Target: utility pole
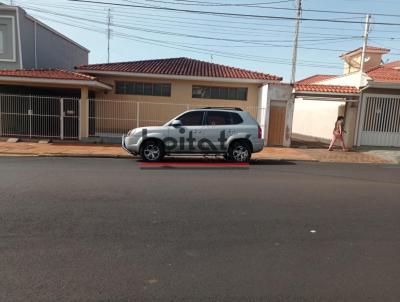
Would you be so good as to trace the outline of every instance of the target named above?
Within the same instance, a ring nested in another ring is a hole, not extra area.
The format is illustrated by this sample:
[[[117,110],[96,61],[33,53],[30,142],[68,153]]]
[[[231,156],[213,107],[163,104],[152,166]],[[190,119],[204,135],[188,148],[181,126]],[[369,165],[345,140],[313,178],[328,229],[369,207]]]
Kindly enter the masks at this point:
[[[365,22],[364,37],[363,35],[364,40],[362,50],[360,65],[360,71],[359,86],[360,88],[363,84],[363,72],[365,60],[365,56],[367,48],[368,42],[368,36],[370,28],[370,23],[371,15],[367,13]],[[364,105],[363,102],[364,96],[363,98],[363,93],[361,90],[359,98],[359,102],[357,112],[357,117],[361,116],[361,109]],[[359,145],[359,141],[360,123],[357,123],[356,125],[354,141],[356,146],[358,147]]]
[[[110,48],[111,30],[111,10],[109,7],[107,17],[108,22],[107,20],[107,63],[110,63]]]
[[[367,50],[368,41],[368,37],[370,28],[370,23],[371,15],[367,13],[365,22],[364,37],[363,35],[364,40],[363,45],[361,58],[360,65],[360,85],[361,87],[362,83],[363,75],[362,77],[364,67],[366,50]]]
[[[301,0],[296,0],[296,5],[297,11],[296,22],[295,33],[293,49],[292,58],[292,68],[291,79],[290,83],[293,84],[295,83],[296,77],[297,54],[298,46],[299,31],[301,15],[302,5]]]

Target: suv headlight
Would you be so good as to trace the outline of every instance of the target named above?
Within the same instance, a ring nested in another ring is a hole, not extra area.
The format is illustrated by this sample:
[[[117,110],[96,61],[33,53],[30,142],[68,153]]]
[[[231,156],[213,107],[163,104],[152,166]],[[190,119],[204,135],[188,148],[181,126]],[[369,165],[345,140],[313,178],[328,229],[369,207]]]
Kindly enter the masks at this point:
[[[134,134],[136,129],[132,129],[126,134],[129,136],[133,135]]]

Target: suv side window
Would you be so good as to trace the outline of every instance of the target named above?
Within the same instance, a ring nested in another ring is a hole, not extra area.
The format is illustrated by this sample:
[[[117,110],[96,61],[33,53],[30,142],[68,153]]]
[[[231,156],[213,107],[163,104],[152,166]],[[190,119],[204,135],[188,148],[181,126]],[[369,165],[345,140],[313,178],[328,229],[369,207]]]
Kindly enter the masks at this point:
[[[242,118],[239,114],[235,113],[231,113],[232,119],[232,124],[234,124],[234,125],[243,123],[243,119]]]
[[[226,125],[239,124],[243,122],[242,118],[239,115],[235,113],[220,111],[208,111],[207,113],[206,124],[209,125]]]
[[[204,111],[193,111],[184,114],[178,118],[181,122],[183,126],[201,126],[203,123],[203,119]]]

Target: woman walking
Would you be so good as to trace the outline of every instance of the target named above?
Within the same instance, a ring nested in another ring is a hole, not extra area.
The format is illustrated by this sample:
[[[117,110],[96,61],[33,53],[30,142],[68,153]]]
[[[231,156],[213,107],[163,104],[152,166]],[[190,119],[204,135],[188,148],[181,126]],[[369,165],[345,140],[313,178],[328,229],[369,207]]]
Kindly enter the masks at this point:
[[[333,151],[333,147],[336,141],[336,140],[340,140],[340,141],[343,151],[347,151],[346,150],[343,137],[344,129],[344,118],[343,116],[339,116],[337,119],[337,121],[335,123],[335,127],[333,133],[332,139],[328,150],[331,151]]]

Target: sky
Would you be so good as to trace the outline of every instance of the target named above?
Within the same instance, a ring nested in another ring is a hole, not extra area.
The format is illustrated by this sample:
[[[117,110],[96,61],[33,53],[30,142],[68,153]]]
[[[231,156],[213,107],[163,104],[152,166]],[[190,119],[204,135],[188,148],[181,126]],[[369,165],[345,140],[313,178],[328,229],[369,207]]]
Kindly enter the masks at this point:
[[[110,8],[111,22],[110,61],[115,62],[178,57],[187,57],[276,75],[284,77],[284,81],[290,81],[292,50],[295,24],[294,20],[275,19],[267,18],[272,16],[295,17],[295,0],[138,0],[97,0],[108,3],[205,11],[263,16],[263,18],[217,16],[155,9],[74,2],[66,0],[14,0],[13,4],[22,7],[31,15],[84,46],[90,50],[89,63],[107,63],[107,24],[108,12]],[[303,0],[303,18],[326,19],[344,21],[354,21],[359,23],[345,23],[302,21],[300,27],[298,59],[296,78],[298,80],[314,74],[341,74],[343,65],[339,54],[362,46],[364,27],[365,13],[372,13],[372,22],[389,23],[400,23],[400,0]],[[391,49],[391,53],[385,56],[383,60],[400,60],[400,25],[391,26],[372,24],[370,32],[369,45],[385,47]],[[320,10],[339,11],[343,13],[313,12],[306,10]],[[399,16],[381,16],[376,14],[399,14]],[[363,14],[348,14],[356,12]]]

